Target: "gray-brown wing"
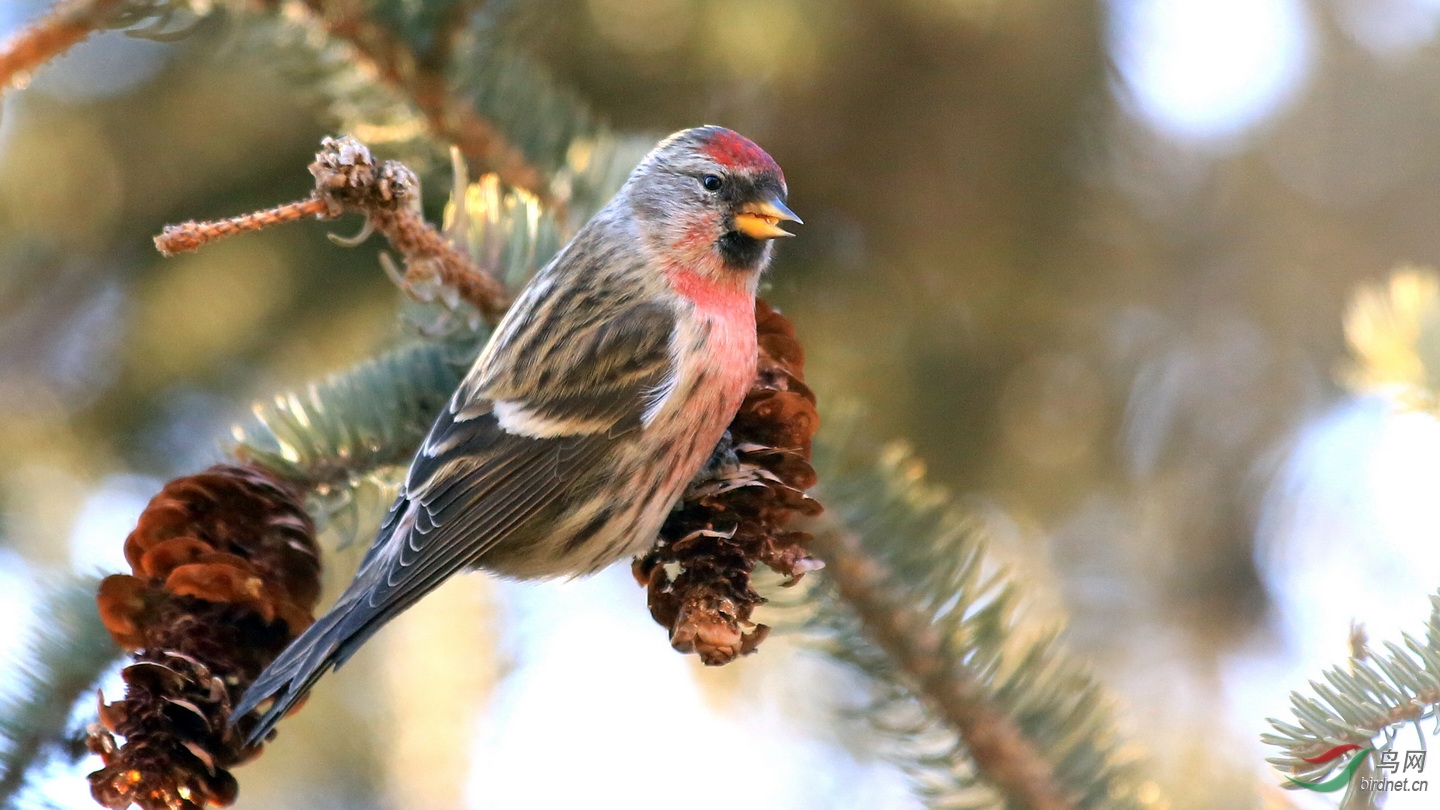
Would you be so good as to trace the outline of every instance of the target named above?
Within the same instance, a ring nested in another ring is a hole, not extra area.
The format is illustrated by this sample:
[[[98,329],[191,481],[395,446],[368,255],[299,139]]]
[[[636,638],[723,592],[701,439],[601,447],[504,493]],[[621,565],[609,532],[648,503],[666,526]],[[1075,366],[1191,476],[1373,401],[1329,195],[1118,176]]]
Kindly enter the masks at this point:
[[[635,438],[652,397],[674,377],[670,346],[674,325],[673,311],[660,304],[634,304],[591,321],[591,329],[558,336],[571,350],[534,361],[510,353],[526,350],[526,341],[512,341],[507,350],[508,360],[525,365],[523,372],[494,376],[494,383],[477,392],[463,386],[438,419],[408,472],[404,487],[350,586],[331,610],[283,652],[247,692],[235,711],[238,717],[273,694],[277,699],[249,737],[259,739],[327,670],[344,662],[380,627],[460,569],[482,563],[485,553],[523,528],[554,514],[575,489],[603,472],[608,457]],[[505,417],[521,413],[520,425],[580,426],[575,430],[540,436],[517,432]]]
[[[667,306],[643,303],[617,312],[586,332],[568,336],[572,349],[533,366],[527,376],[512,375],[477,392],[484,400],[461,401],[459,395],[442,414],[409,471],[403,491],[359,574],[368,578],[365,602],[381,623],[463,567],[479,564],[488,550],[555,505],[604,465],[604,460],[642,427],[642,417],[653,391],[663,387],[673,374],[670,347],[675,318]],[[527,345],[512,342],[513,364],[521,364]],[[527,435],[514,429],[544,423],[544,435]],[[504,414],[524,414],[508,425]]]

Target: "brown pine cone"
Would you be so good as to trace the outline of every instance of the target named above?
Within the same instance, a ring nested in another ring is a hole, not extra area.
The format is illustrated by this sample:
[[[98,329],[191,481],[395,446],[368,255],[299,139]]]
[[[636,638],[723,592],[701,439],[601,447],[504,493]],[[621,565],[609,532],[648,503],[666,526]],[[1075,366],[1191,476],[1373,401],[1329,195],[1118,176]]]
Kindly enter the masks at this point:
[[[243,745],[247,723],[229,724],[231,705],[267,664],[312,621],[319,590],[320,563],[314,528],[297,490],[259,467],[217,465],[206,472],[173,480],[149,503],[124,546],[133,573],[113,575],[102,581],[96,601],[103,621],[118,644],[133,652],[134,663],[123,670],[127,697],[99,707],[100,723],[91,727],[87,745],[104,761],[104,767],[90,775],[93,797],[104,807],[174,810],[229,805],[236,796],[236,782],[227,771],[259,753],[260,748]]]

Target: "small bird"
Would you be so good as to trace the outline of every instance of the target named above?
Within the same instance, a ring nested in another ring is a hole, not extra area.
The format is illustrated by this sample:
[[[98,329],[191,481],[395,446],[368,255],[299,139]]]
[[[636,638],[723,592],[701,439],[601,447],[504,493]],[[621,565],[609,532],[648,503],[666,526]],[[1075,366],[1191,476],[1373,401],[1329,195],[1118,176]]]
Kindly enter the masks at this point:
[[[247,741],[261,740],[327,671],[341,664],[386,623],[461,569],[480,568],[519,579],[583,575],[649,549],[672,506],[711,454],[740,406],[756,370],[755,292],[778,237],[792,236],[778,223],[802,221],[786,207],[787,186],[778,164],[752,141],[726,128],[707,126],[680,131],[660,142],[637,166],[621,189],[524,288],[421,445],[398,496],[349,586],[329,611],[301,635],[261,674],[232,711],[232,722],[273,699]]]

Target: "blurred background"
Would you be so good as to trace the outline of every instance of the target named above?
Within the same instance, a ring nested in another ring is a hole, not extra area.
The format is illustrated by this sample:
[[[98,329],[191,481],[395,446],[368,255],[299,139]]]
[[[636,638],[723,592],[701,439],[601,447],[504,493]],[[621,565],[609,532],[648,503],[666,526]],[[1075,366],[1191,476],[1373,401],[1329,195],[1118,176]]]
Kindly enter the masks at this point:
[[[1352,619],[1379,640],[1420,628],[1440,576],[1440,430],[1432,417],[1401,413],[1387,397],[1342,388],[1344,306],[1356,289],[1405,263],[1440,264],[1440,1],[1404,0],[536,0],[515,6],[532,52],[619,130],[663,132],[717,122],[750,134],[783,164],[804,229],[781,249],[767,294],[797,322],[822,403],[859,402],[867,439],[907,439],[939,480],[988,521],[1006,555],[1032,576],[1040,608],[1070,615],[1069,641],[1125,701],[1125,715],[1178,808],[1260,807],[1262,786],[1278,784],[1256,737],[1319,668],[1344,661]],[[15,670],[36,588],[57,571],[122,570],[121,541],[163,480],[207,465],[250,402],[367,356],[394,337],[396,295],[369,248],[341,250],[314,224],[281,229],[162,262],[149,242],[166,222],[234,214],[306,195],[310,155],[333,124],[320,100],[216,25],[173,44],[99,35],[4,96],[0,135],[0,588],[0,688]],[[731,806],[736,789],[756,808],[914,808],[900,774],[873,761],[864,731],[843,721],[847,680],[777,638],[744,663],[710,672],[671,652],[623,569],[581,582],[527,587],[465,576],[426,601],[327,683],[242,781],[241,807],[604,807]],[[84,763],[46,780],[38,800],[85,808]],[[745,773],[697,771],[695,749],[744,752]],[[36,17],[48,2],[0,3],[0,34]],[[1334,801],[1303,794],[1295,807],[1334,807]],[[1398,794],[1388,808],[1434,806]]]

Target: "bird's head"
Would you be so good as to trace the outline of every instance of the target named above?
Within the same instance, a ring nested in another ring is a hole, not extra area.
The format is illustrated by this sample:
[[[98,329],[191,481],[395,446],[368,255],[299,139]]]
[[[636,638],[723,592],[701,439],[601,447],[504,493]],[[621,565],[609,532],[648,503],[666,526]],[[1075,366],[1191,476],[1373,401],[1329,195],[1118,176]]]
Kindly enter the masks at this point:
[[[628,196],[645,241],[663,256],[707,274],[756,275],[768,264],[773,239],[792,236],[779,223],[801,221],[785,204],[787,189],[781,169],[765,151],[745,137],[722,127],[706,126],[680,131],[661,142],[639,165],[629,181]]]

